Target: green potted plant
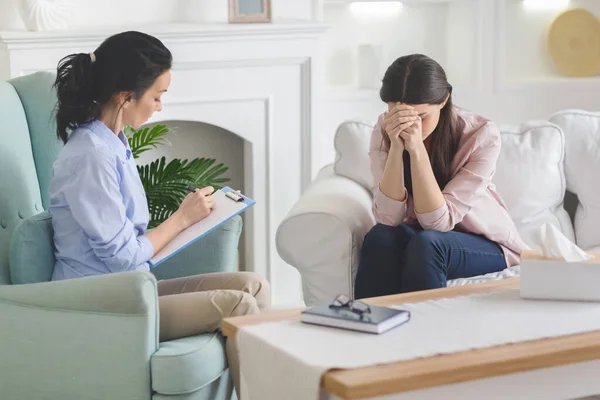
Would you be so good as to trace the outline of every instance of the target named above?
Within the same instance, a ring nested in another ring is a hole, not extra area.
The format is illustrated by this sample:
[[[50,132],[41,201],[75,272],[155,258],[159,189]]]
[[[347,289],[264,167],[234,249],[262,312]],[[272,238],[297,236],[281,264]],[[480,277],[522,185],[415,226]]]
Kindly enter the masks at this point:
[[[168,162],[164,156],[148,164],[137,166],[138,171],[147,197],[150,214],[149,228],[155,228],[177,210],[182,200],[189,192],[183,188],[186,185],[197,187],[213,186],[216,190],[231,179],[221,176],[229,169],[221,163],[215,165],[216,160],[208,158],[195,158],[191,160],[176,158]],[[134,159],[138,159],[140,154],[168,143],[166,137],[174,131],[161,124],[151,127],[147,127],[136,130],[126,126],[125,131]]]

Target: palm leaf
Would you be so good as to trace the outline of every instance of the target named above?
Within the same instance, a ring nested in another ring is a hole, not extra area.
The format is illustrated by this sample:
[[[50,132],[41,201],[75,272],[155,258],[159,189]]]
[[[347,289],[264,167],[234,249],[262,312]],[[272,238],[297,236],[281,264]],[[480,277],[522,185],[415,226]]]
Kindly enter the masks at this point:
[[[227,178],[216,178],[228,171],[228,168],[223,165],[222,163],[215,166],[213,166],[215,159],[208,159],[202,158],[198,159],[192,160],[190,170],[194,177],[193,184],[198,187],[212,186],[216,189],[222,189],[220,183],[224,183],[230,180]]]
[[[156,125],[150,129],[147,127],[136,131],[129,127],[126,128],[125,132],[133,132],[133,135],[127,136],[133,156],[136,159],[143,153],[159,146],[160,145],[169,144],[165,137],[172,132],[171,130],[164,125]]]
[[[170,216],[174,211],[171,207],[165,206],[161,207],[157,207],[152,215],[152,217],[149,222],[148,227],[151,229],[156,227]]]
[[[215,159],[197,158],[190,160],[173,159],[167,163],[166,158],[162,157],[146,165],[138,166],[138,172],[146,193],[150,215],[149,229],[156,227],[175,212],[183,199],[189,193],[184,189],[185,185],[199,187],[212,186],[216,189],[221,189],[221,184],[228,182],[229,178],[220,177],[229,169],[222,164],[215,165]],[[136,131],[130,127],[125,127],[125,133],[128,139],[134,159],[138,157],[143,153],[164,144],[168,143],[166,136],[172,131],[164,125],[157,125],[151,128],[146,127]]]
[[[129,137],[130,137],[136,133],[136,130],[132,127],[128,125],[125,125],[123,130],[126,137],[129,139]]]
[[[187,167],[192,174],[196,177],[200,176],[216,161],[213,159],[198,158],[190,161],[187,165]]]
[[[220,164],[213,166],[215,159],[197,158],[190,161],[186,160],[174,159],[167,163],[164,156],[148,165],[138,166],[138,172],[146,193],[150,215],[149,228],[154,228],[163,222],[177,210],[182,200],[188,193],[183,186],[188,185],[198,187],[213,186],[216,190],[221,188],[220,184],[229,181],[229,178],[218,177],[229,169]]]

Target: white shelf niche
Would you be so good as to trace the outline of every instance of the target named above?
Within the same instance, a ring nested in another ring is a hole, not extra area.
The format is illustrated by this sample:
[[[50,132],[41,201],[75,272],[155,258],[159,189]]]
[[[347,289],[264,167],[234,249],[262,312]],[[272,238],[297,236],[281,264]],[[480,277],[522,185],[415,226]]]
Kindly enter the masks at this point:
[[[600,85],[600,76],[580,78],[563,75],[557,69],[549,52],[547,39],[549,30],[553,21],[567,9],[545,9],[537,10],[527,9],[524,5],[523,0],[502,0],[504,4],[500,12],[500,32],[503,37],[502,53],[499,57],[503,58],[505,70],[502,85],[508,90],[527,90],[542,87],[555,87],[595,85]],[[570,0],[568,9],[583,8],[600,18],[600,0]]]

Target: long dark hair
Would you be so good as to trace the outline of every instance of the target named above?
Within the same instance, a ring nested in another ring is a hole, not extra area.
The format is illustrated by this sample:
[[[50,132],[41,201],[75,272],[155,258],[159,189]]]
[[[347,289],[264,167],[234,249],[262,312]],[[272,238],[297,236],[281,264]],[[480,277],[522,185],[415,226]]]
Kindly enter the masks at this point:
[[[452,177],[452,161],[457,151],[460,139],[457,127],[457,122],[452,101],[452,86],[448,83],[445,71],[436,61],[422,54],[411,54],[397,59],[389,66],[383,78],[380,97],[383,102],[399,102],[413,105],[420,104],[441,104],[447,99],[445,106],[441,109],[439,122],[430,136],[430,160],[435,177],[440,189],[443,189]],[[405,184],[408,191],[412,194],[412,186],[409,172]],[[408,152],[405,152],[405,167],[410,165]],[[384,134],[384,140],[389,144],[389,137]]]
[[[57,136],[66,144],[70,132],[78,126],[101,116],[102,106],[111,100],[115,94],[122,92],[132,92],[134,99],[142,96],[160,75],[172,67],[172,53],[155,37],[137,31],[130,31],[117,34],[108,38],[91,54],[84,53],[72,54],[63,58],[58,65],[55,84],[58,99],[56,112]]]

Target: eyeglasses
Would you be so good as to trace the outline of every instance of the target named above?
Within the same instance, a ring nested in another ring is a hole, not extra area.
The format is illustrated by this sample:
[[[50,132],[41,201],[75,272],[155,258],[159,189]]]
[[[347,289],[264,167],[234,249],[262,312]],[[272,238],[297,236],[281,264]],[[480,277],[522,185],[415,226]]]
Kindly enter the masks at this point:
[[[342,294],[337,296],[336,297],[329,306],[331,308],[347,308],[351,311],[362,316],[363,314],[372,312],[369,306],[363,302],[352,300],[347,296]]]

